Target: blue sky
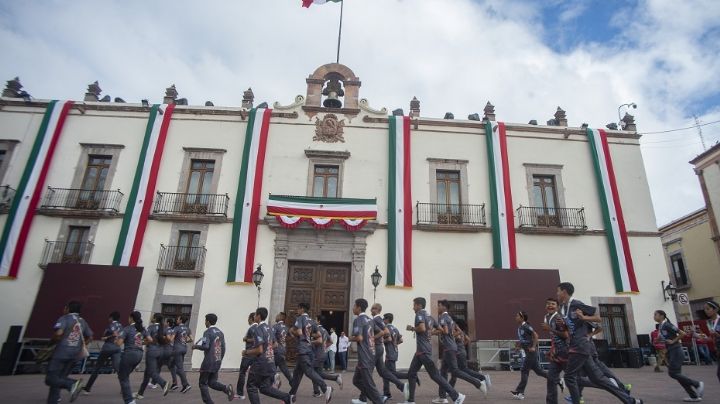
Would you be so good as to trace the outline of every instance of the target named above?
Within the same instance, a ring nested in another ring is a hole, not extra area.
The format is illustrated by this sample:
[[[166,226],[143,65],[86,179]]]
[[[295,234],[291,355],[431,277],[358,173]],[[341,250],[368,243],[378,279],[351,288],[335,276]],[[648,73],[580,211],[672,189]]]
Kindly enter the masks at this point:
[[[695,113],[703,123],[720,119],[720,3],[716,0],[603,0],[346,0],[341,62],[352,68],[362,81],[361,94],[373,107],[404,108],[417,95],[423,117],[441,117],[449,111],[459,118],[480,110],[491,100],[501,121],[525,123],[532,119],[545,123],[559,105],[567,111],[570,126],[588,123],[596,128],[617,120],[617,105],[636,101],[634,113],[640,133],[692,126]],[[289,103],[306,89],[304,80],[316,67],[335,60],[338,3],[301,8],[301,0],[224,0],[92,1],[39,0],[0,2],[0,81],[19,76],[27,91],[37,98],[82,98],[88,84],[98,79],[105,94],[131,101],[161,102],[164,89],[173,83],[191,104],[239,105],[245,88],[252,87],[258,101]],[[642,150],[658,225],[704,206],[698,183],[688,161],[703,151],[696,130],[643,136]],[[703,127],[708,145],[720,140],[720,124]]]

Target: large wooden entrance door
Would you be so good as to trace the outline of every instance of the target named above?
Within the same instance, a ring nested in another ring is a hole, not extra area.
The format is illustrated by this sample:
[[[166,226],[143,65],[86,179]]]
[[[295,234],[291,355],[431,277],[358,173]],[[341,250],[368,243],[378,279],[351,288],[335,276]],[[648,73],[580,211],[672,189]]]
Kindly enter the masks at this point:
[[[285,311],[287,315],[286,325],[290,327],[294,324],[298,303],[304,302],[310,305],[310,316],[313,317],[323,311],[344,312],[343,324],[347,324],[348,318],[351,267],[349,263],[288,262],[288,278],[285,305]],[[287,338],[287,360],[294,362],[296,355],[296,338]]]

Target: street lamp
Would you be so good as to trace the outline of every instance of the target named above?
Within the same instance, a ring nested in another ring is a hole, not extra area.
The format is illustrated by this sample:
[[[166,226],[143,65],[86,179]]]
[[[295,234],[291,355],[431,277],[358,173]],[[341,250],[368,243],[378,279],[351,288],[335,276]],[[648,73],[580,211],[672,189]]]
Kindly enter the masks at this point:
[[[670,300],[675,301],[676,301],[677,297],[676,290],[677,289],[670,281],[666,286],[664,281],[661,281],[661,286],[663,294],[664,301]]]
[[[258,303],[257,307],[259,307],[260,301],[260,292],[261,288],[260,286],[264,277],[264,275],[261,269],[262,265],[258,264],[256,269],[253,273],[252,278],[252,280],[254,284],[257,288],[258,296]]]
[[[621,108],[626,106],[635,109],[637,109],[637,104],[633,102],[629,102],[631,103],[620,104],[622,105],[618,106],[618,124],[622,129],[622,121],[621,112]]]
[[[382,276],[379,272],[378,266],[376,265],[375,271],[371,276],[371,281],[374,288],[374,296],[373,301],[375,304],[376,295],[376,291],[377,287],[380,283]]]

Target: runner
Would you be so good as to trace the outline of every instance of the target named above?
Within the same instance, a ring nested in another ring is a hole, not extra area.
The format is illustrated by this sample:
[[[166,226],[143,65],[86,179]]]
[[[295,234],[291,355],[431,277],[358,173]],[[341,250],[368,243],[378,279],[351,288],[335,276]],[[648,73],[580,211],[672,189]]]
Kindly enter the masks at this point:
[[[153,322],[147,328],[147,332],[150,339],[147,344],[147,349],[145,353],[145,367],[143,380],[138,391],[135,395],[136,399],[144,399],[145,390],[150,380],[162,387],[164,397],[168,394],[170,384],[161,377],[159,373],[159,367],[162,356],[162,348],[160,345],[160,340],[165,338],[163,334],[165,329],[159,324],[163,321],[162,314],[156,313],[153,317]]]
[[[352,313],[358,317],[353,322],[353,327],[350,339],[351,342],[356,342],[358,349],[358,361],[353,378],[353,383],[360,391],[361,395],[374,404],[381,404],[385,402],[378,390],[373,379],[372,374],[376,362],[375,349],[375,328],[370,318],[364,313],[369,303],[364,299],[360,298],[355,300]]]
[[[466,333],[467,325],[463,320],[457,320],[453,318],[455,322],[455,329],[454,334],[457,346],[458,346],[458,357],[457,355],[459,369],[477,379],[485,381],[486,388],[489,390],[491,386],[491,379],[489,374],[483,374],[478,371],[475,371],[469,368],[468,363],[468,346],[470,342],[470,339]],[[457,379],[455,376],[451,376],[450,381],[451,386],[455,387]]]
[[[547,391],[546,402],[549,404],[557,404],[558,400],[558,396],[557,387],[560,386],[561,390],[564,390],[564,383],[560,375],[567,363],[569,354],[568,349],[568,344],[569,332],[566,324],[562,316],[557,312],[558,306],[558,301],[554,298],[548,298],[546,301],[546,313],[542,327],[543,329],[551,334],[551,348],[549,354],[550,360],[547,375]]]
[[[101,368],[107,366],[107,362],[111,361],[114,370],[117,374],[119,371],[120,360],[122,353],[122,349],[114,343],[116,339],[123,327],[119,321],[120,315],[118,311],[113,311],[109,316],[109,324],[101,338],[103,342],[99,356],[96,362],[95,367],[91,376],[87,383],[82,389],[84,394],[89,394]]]
[[[681,340],[685,335],[683,331],[679,329],[667,319],[666,313],[662,310],[656,310],[654,314],[654,319],[656,323],[660,324],[659,331],[663,338],[667,347],[668,365],[668,373],[670,377],[678,381],[687,393],[689,396],[682,401],[689,402],[698,402],[702,401],[704,389],[704,383],[689,378],[681,373],[682,366],[684,359]]]
[[[720,305],[714,301],[709,301],[705,303],[704,308],[705,313],[708,318],[707,324],[710,338],[714,339],[716,351],[718,366],[716,375],[720,383],[720,316],[718,313],[720,310]]]
[[[232,401],[234,397],[232,384],[224,385],[218,382],[218,375],[226,350],[226,346],[223,332],[216,325],[218,317],[214,313],[210,313],[205,316],[205,325],[207,329],[204,333],[202,338],[191,348],[194,350],[200,350],[204,352],[204,358],[200,368],[199,387],[202,399],[205,404],[214,404],[209,392],[209,388],[223,392],[227,395],[228,401]]]
[[[518,338],[518,346],[523,350],[525,357],[521,369],[521,379],[517,387],[511,393],[514,399],[521,400],[525,398],[524,393],[528,380],[530,370],[534,371],[540,377],[547,379],[547,373],[540,365],[537,354],[538,342],[539,337],[531,325],[527,322],[528,316],[526,312],[520,311],[515,316],[515,320],[519,325],[517,332]]]
[[[254,327],[252,339],[253,345],[251,349],[243,351],[242,356],[255,357],[253,364],[250,368],[247,387],[250,404],[260,404],[259,392],[269,397],[281,400],[286,404],[290,404],[295,401],[295,397],[287,393],[285,393],[273,387],[276,374],[272,333],[266,321],[268,314],[267,308],[261,307],[256,310],[255,319],[256,327]]]
[[[177,317],[177,324],[174,329],[173,352],[173,358],[175,369],[175,374],[180,377],[182,385],[181,393],[186,393],[191,389],[191,385],[188,383],[184,367],[184,362],[187,351],[187,342],[192,341],[193,339],[191,332],[187,325],[188,317],[183,315]],[[173,385],[177,385],[177,381],[173,377]]]
[[[396,368],[396,363],[398,359],[398,345],[403,343],[403,339],[399,330],[392,324],[394,320],[394,315],[391,313],[387,313],[383,315],[383,320],[389,333],[384,337],[383,342],[385,350],[385,368],[399,379],[404,380],[408,379],[408,372],[398,372]],[[390,383],[387,379],[383,379],[383,396],[386,400],[390,400],[392,397],[390,391]],[[416,381],[419,387],[420,383],[419,378]]]
[[[160,341],[162,351],[158,366],[158,372],[161,373],[163,366],[167,366],[171,376],[172,383],[169,390],[173,391],[180,389],[176,382],[177,378],[175,365],[174,362],[173,349],[175,334],[175,318],[166,318],[163,322],[163,336]]]
[[[423,365],[431,378],[440,387],[449,394],[455,404],[460,404],[464,402],[466,396],[457,392],[447,381],[441,377],[432,359],[432,347],[430,339],[430,333],[435,327],[434,321],[425,310],[426,304],[425,298],[418,297],[413,300],[413,308],[415,315],[414,326],[408,325],[406,330],[415,332],[417,344],[417,348],[416,353],[411,362],[408,373],[409,379],[409,394],[403,404],[415,404],[414,401],[417,373]]]
[[[129,379],[130,375],[136,367],[142,361],[144,345],[152,342],[147,331],[143,326],[141,313],[137,311],[133,311],[129,317],[129,325],[122,330],[115,342],[119,346],[124,346],[123,352],[121,358],[118,376],[122,394],[125,404],[135,404]]]
[[[298,315],[294,324],[289,333],[297,338],[297,358],[292,380],[290,394],[296,395],[304,374],[314,383],[317,384],[324,395],[326,403],[331,402],[333,389],[325,383],[323,379],[314,370],[312,365],[313,355],[311,344],[312,336],[318,331],[313,328],[313,323],[308,314],[310,307],[308,303],[300,302],[297,308]]]
[[[240,366],[236,388],[236,392],[234,398],[245,399],[244,391],[247,373],[255,358],[243,355]],[[255,322],[255,312],[251,312],[248,317],[248,323],[249,327],[243,339],[245,343],[245,352],[251,349],[253,345],[252,339],[254,335],[254,328],[258,325]]]
[[[276,317],[276,322],[271,329],[273,336],[273,341],[274,355],[276,368],[280,370],[290,383],[292,379],[292,375],[290,372],[286,362],[286,345],[287,327],[284,322],[286,318],[286,314],[284,312],[280,312]]]
[[[330,374],[325,372],[323,368],[326,357],[326,349],[332,341],[326,329],[322,325],[323,318],[321,315],[317,315],[315,321],[315,329],[317,330],[313,337],[312,346],[314,357],[313,367],[316,373],[324,380],[328,380],[335,381],[339,386],[341,390],[343,386],[343,381],[340,374]],[[313,397],[321,397],[322,393],[320,390],[319,385],[313,383]]]

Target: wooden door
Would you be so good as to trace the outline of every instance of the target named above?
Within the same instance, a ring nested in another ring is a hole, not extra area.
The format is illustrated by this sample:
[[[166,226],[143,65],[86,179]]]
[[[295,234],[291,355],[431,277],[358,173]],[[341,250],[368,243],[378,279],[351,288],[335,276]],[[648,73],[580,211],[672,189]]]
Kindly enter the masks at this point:
[[[314,318],[317,314],[324,310],[349,311],[350,280],[351,270],[350,264],[340,263],[290,262],[289,266],[285,305],[285,311],[287,315],[286,323],[290,328],[294,323],[297,313],[297,305],[302,302],[308,303],[310,307],[310,316]],[[294,361],[296,354],[296,338],[287,338],[287,361]]]

